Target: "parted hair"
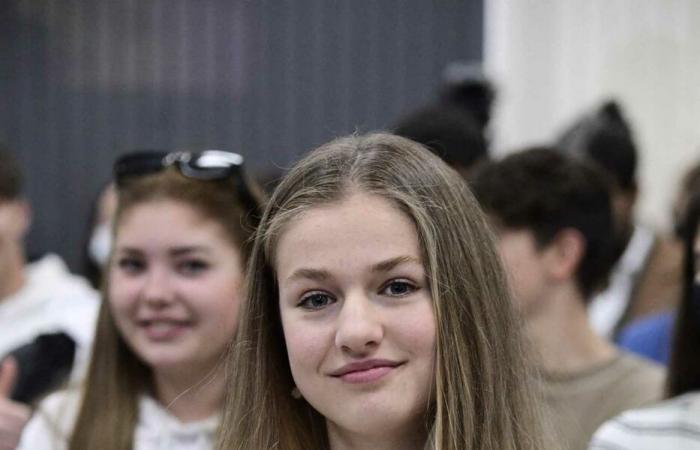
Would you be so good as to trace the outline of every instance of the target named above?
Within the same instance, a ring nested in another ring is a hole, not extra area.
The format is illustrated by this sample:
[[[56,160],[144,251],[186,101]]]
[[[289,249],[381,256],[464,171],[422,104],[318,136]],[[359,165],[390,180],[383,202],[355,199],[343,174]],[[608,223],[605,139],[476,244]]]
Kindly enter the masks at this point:
[[[141,361],[128,346],[116,327],[109,305],[108,292],[109,277],[105,277],[103,288],[103,300],[99,313],[91,360],[82,394],[81,404],[78,416],[69,439],[69,450],[132,450],[134,431],[137,422],[139,396],[152,390],[152,374],[150,368]],[[249,241],[253,233],[258,211],[251,211],[238,198],[236,184],[230,179],[207,181],[190,179],[182,175],[173,167],[158,173],[136,178],[118,189],[118,204],[113,233],[118,235],[120,222],[134,207],[154,202],[169,200],[183,203],[191,207],[205,218],[213,220],[220,224],[231,244],[239,248],[244,263],[248,260],[250,253]],[[263,200],[251,183],[251,191],[257,200]]]
[[[290,394],[294,386],[280,320],[278,292],[274,263],[277,243],[291,221],[313,208],[341,201],[356,192],[379,196],[389,201],[410,218],[415,225],[432,298],[436,324],[436,346],[433,405],[426,405],[429,439],[424,448],[444,450],[486,449],[491,450],[542,449],[539,415],[529,387],[531,375],[525,362],[526,354],[520,332],[520,324],[513,312],[504,274],[483,214],[461,177],[437,157],[415,142],[388,133],[339,138],[311,152],[291,169],[273,193],[257,230],[248,272],[248,293],[242,308],[237,340],[227,363],[228,390],[218,445],[218,450],[284,450],[327,449],[329,445],[324,418],[303,400],[296,400]]]

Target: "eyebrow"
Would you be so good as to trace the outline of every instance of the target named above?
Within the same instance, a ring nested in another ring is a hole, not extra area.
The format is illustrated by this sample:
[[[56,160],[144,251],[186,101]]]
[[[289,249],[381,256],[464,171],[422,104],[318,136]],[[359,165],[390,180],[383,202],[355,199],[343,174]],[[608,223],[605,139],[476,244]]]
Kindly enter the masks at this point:
[[[415,263],[419,264],[422,262],[417,258],[411,256],[405,255],[389,259],[385,261],[380,262],[372,266],[371,271],[374,272],[387,272],[391,270],[400,265],[408,263]]]
[[[169,250],[169,254],[173,256],[179,256],[191,253],[200,252],[205,253],[209,251],[209,247],[201,246],[193,245],[195,246],[188,246],[176,247]]]
[[[168,250],[168,254],[175,257],[185,255],[191,253],[198,252],[202,252],[206,253],[210,250],[204,246],[192,245],[194,246],[185,246],[177,247]],[[122,253],[129,254],[143,254],[143,249],[136,247],[128,247],[124,247],[116,248],[117,251]]]
[[[289,277],[288,276],[288,281],[299,279],[308,279],[316,281],[322,281],[326,280],[331,277],[328,271],[320,269],[302,268],[297,270]]]
[[[411,263],[416,263],[420,264],[420,259],[408,255],[391,258],[373,265],[370,270],[375,273],[378,272],[387,272],[402,264]],[[325,281],[331,277],[330,273],[326,270],[309,268],[302,268],[295,271],[288,279],[288,281],[299,279],[308,279],[316,281]]]

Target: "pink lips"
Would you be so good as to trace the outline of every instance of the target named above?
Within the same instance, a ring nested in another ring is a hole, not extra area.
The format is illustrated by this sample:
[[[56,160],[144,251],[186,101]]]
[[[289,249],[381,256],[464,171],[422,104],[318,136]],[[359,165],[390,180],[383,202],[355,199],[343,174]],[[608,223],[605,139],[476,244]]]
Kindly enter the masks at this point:
[[[139,325],[143,330],[147,338],[153,341],[167,341],[175,339],[185,332],[190,326],[189,322],[184,321],[161,319],[148,320],[140,321]]]
[[[339,378],[348,383],[355,384],[368,383],[379,380],[401,365],[401,363],[395,361],[375,359],[348,364],[342,367],[337,370],[330,373],[331,376]]]

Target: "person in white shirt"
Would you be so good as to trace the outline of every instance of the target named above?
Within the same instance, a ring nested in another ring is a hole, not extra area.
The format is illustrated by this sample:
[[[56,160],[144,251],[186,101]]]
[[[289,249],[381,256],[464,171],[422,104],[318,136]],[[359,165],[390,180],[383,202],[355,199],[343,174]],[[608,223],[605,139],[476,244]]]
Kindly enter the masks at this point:
[[[218,425],[224,394],[221,359],[235,334],[248,252],[247,242],[254,230],[260,196],[243,177],[241,155],[215,150],[199,152],[134,152],[121,157],[115,165],[115,179],[118,190],[118,205],[114,225],[113,247],[106,273],[105,299],[100,310],[92,358],[84,384],[51,395],[42,403],[25,429],[19,446],[21,450],[67,449],[202,450],[211,448]]]
[[[626,412],[604,424],[595,434],[589,448],[593,450],[662,450],[666,449],[679,450],[700,449],[700,355],[697,350],[700,339],[700,258],[700,192],[696,192],[689,204],[687,216],[683,227],[684,241],[684,275],[683,292],[676,322],[675,334],[668,374],[668,400],[650,407]]]
[[[99,304],[99,296],[84,279],[71,274],[59,256],[50,254],[28,265],[23,242],[31,223],[30,205],[22,193],[22,174],[18,164],[8,149],[0,148],[0,401],[0,449],[15,447],[24,424],[30,415],[28,404],[63,382],[68,374],[72,373],[74,380],[78,378],[86,366]]]

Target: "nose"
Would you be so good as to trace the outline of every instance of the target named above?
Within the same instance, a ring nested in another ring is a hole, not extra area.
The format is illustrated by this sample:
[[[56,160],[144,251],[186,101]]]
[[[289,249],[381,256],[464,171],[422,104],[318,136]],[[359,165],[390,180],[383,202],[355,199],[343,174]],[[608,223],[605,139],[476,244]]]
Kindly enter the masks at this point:
[[[165,307],[173,301],[173,294],[166,270],[158,267],[152,267],[145,276],[141,292],[141,299],[151,307],[160,308]]]
[[[339,314],[335,340],[336,346],[344,352],[356,356],[363,356],[371,352],[378,347],[383,338],[384,330],[379,312],[375,310],[369,298],[363,294],[357,294],[346,297]]]

